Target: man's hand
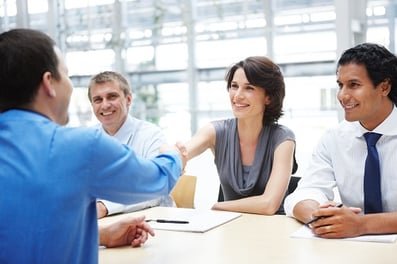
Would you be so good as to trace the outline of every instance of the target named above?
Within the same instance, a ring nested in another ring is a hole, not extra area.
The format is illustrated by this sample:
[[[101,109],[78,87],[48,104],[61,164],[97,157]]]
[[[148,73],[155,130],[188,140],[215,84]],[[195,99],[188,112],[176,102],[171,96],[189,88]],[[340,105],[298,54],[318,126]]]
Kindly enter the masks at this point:
[[[162,153],[168,151],[175,150],[179,152],[182,163],[182,175],[184,172],[184,170],[186,166],[188,155],[186,148],[183,143],[179,142],[176,143],[176,144],[172,146],[168,145],[165,145],[161,147],[160,146],[159,153]]]
[[[362,225],[360,220],[362,220],[362,216],[360,215],[361,209],[353,207],[344,207],[339,208],[334,206],[334,204],[327,203],[327,204],[320,206],[318,210],[313,213],[313,217],[319,217],[319,219],[312,223],[310,225],[314,233],[320,237],[327,238],[340,238],[353,237],[357,236],[362,235],[362,231],[360,229]]]
[[[183,156],[187,157],[188,154],[187,149],[184,143],[180,141],[177,141],[175,145]]]
[[[145,216],[131,216],[121,219],[116,222],[106,226],[99,226],[100,245],[108,248],[129,245],[133,247],[139,247],[147,241],[149,235],[154,236],[155,234],[153,230],[148,223],[145,222]]]

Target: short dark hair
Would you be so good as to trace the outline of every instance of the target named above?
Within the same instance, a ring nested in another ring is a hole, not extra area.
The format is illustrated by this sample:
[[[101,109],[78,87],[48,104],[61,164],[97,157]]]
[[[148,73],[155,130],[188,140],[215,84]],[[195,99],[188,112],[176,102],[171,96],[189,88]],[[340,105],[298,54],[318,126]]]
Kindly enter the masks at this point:
[[[13,29],[0,34],[0,78],[1,82],[0,89],[0,113],[9,109],[16,108],[20,108],[25,106],[33,101],[36,95],[44,73],[49,71],[57,81],[61,78],[58,68],[59,61],[54,49],[56,45],[54,41],[47,35],[41,31],[30,29]]]
[[[353,64],[362,65],[365,67],[369,77],[371,81],[375,87],[382,82],[386,80],[390,81],[391,86],[391,90],[388,96],[395,105],[397,105],[397,57],[387,49],[381,45],[370,43],[362,43],[352,48],[348,49],[343,53],[338,61],[337,66],[337,72],[339,67],[345,65],[353,63]]]
[[[90,103],[91,101],[91,89],[94,84],[109,82],[116,82],[119,84],[119,88],[123,91],[124,95],[127,96],[131,94],[131,89],[129,84],[126,78],[125,78],[119,73],[112,71],[105,71],[97,74],[92,77],[88,86],[88,96]]]
[[[263,56],[252,56],[254,57],[249,57],[233,65],[226,73],[227,89],[229,90],[235,73],[237,69],[242,68],[250,84],[264,89],[266,94],[270,99],[270,104],[266,106],[263,119],[263,124],[277,123],[278,119],[283,115],[283,102],[285,95],[285,87],[284,78],[280,69],[281,68],[268,58]]]

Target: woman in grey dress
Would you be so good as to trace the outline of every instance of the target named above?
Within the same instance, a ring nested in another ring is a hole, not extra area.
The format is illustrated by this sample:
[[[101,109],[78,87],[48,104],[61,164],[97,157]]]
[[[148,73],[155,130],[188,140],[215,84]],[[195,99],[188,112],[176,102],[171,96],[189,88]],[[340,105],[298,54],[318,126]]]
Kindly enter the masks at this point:
[[[227,88],[233,113],[235,118],[213,121],[203,127],[187,142],[178,144],[180,148],[185,150],[188,160],[202,153],[208,148],[212,150],[215,162],[220,179],[224,200],[213,205],[213,209],[268,215],[283,213],[282,205],[294,165],[295,139],[294,133],[288,128],[278,123],[278,119],[283,115],[282,108],[285,91],[284,79],[279,67],[266,57],[259,56],[247,58],[233,65],[228,71],[226,75]]]

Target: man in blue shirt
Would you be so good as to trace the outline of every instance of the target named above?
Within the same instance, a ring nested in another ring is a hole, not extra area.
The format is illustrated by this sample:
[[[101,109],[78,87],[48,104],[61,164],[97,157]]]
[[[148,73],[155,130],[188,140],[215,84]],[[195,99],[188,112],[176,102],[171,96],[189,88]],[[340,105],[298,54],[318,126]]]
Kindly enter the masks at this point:
[[[140,158],[128,147],[121,144],[115,139],[96,129],[80,128],[73,128],[62,126],[68,122],[68,106],[73,89],[64,60],[54,41],[42,32],[29,29],[15,29],[0,34],[0,79],[3,83],[0,87],[0,184],[2,191],[0,202],[1,219],[0,224],[0,263],[98,263],[98,231],[96,209],[96,199],[101,198],[123,203],[134,203],[167,194],[173,187],[181,173],[186,161],[175,148],[169,147],[167,151],[149,160]],[[136,235],[139,239],[140,231],[151,232],[142,225]],[[106,245],[115,246],[106,233]]]

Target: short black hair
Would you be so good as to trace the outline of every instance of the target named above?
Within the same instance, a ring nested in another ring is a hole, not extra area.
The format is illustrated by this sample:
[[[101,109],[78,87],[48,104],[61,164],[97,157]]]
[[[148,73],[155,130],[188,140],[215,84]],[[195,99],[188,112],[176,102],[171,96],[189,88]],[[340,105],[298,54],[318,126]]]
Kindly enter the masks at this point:
[[[30,29],[13,29],[0,34],[0,78],[1,82],[0,89],[0,112],[15,108],[22,108],[33,101],[36,95],[44,73],[51,72],[53,76],[58,81],[61,77],[58,68],[59,61],[54,49],[56,45],[54,41],[47,35],[41,31]]]
[[[370,43],[362,43],[352,48],[348,49],[343,53],[338,61],[337,66],[337,70],[341,66],[353,63],[353,64],[362,65],[366,68],[369,77],[375,87],[385,80],[389,81],[391,85],[391,90],[388,96],[391,100],[397,107],[397,57],[387,49],[385,47],[378,44]]]

